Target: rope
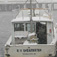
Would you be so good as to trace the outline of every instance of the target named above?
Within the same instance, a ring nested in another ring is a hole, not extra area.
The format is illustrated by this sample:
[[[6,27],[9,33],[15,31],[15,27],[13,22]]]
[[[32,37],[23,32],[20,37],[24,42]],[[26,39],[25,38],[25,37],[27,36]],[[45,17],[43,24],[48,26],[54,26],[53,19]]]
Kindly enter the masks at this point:
[[[50,17],[52,15],[50,14],[49,14],[45,11]],[[52,1],[51,3],[51,7],[52,9]],[[37,4],[39,3],[35,0],[37,3]],[[47,9],[42,9],[45,10]],[[51,10],[51,11],[52,11],[53,10]]]
[[[26,5],[26,4],[28,0],[26,0],[24,4],[23,5],[23,6]],[[18,14],[15,16],[19,16],[17,15],[19,14],[21,10],[20,10]],[[23,7],[22,6],[22,8],[23,8]]]

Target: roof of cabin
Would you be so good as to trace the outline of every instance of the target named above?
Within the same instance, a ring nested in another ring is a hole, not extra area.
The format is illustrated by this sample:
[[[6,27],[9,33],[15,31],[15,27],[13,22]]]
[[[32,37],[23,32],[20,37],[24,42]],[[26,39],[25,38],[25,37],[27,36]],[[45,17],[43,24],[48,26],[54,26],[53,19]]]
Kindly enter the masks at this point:
[[[46,17],[32,17],[32,21],[38,22],[39,21],[44,21],[49,22],[47,21],[51,22],[54,20]],[[13,19],[12,21],[13,23],[22,22],[29,22],[30,20],[30,18],[28,17],[21,17],[19,18]]]

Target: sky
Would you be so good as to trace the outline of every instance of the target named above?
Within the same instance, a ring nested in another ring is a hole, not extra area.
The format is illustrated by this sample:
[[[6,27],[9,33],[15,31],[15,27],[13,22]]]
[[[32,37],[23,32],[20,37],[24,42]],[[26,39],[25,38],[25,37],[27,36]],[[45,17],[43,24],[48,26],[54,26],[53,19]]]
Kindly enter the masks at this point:
[[[3,2],[4,1],[4,2],[7,2],[10,1],[10,2],[17,2],[20,1],[20,2],[22,1],[25,2],[26,0],[0,0],[0,2]],[[38,1],[38,2],[46,2],[47,3],[47,2],[50,3],[50,2],[57,2],[57,0],[36,0],[36,1]],[[29,1],[29,0],[28,0]],[[33,0],[32,1],[33,1]],[[35,1],[35,0],[34,0]]]

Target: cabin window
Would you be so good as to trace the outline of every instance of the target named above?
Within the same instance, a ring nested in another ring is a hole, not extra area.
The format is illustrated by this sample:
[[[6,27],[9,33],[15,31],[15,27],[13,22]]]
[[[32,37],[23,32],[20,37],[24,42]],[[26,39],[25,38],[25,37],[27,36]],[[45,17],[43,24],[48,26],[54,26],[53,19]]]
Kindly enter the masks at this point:
[[[18,48],[17,51],[18,52],[19,52]]]
[[[30,32],[31,27],[30,23],[26,23],[26,31],[29,31]],[[35,29],[35,24],[33,22],[33,29],[32,29],[34,33]]]
[[[24,24],[22,23],[15,23],[14,26],[14,31],[24,31]]]

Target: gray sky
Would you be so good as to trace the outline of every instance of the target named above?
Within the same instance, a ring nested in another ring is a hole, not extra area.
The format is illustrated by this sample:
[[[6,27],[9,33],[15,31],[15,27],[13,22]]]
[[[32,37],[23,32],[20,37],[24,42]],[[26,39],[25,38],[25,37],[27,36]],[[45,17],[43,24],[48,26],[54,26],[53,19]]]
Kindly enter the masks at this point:
[[[12,2],[18,2],[18,1],[21,2],[21,1],[25,2],[26,0],[0,0],[0,2],[3,2],[4,1],[4,2],[8,2],[9,1],[11,2],[12,1]],[[57,2],[57,0],[37,0],[38,2],[47,2],[50,3],[50,2]],[[33,0],[32,1],[33,1]],[[35,1],[35,0],[34,0]]]

